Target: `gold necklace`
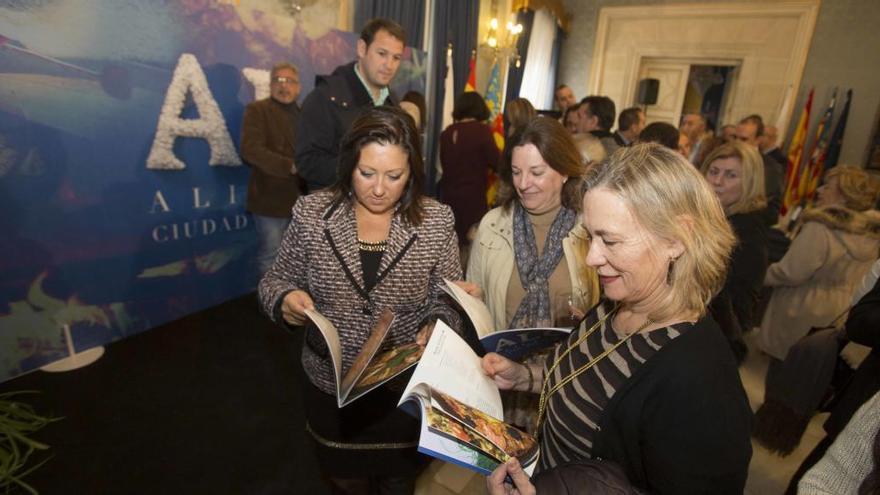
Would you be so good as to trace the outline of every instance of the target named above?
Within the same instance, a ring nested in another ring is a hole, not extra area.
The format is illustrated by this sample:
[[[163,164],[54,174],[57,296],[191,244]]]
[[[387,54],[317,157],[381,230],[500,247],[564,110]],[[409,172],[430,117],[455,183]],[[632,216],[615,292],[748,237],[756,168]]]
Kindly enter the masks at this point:
[[[386,240],[371,242],[363,240],[359,238],[357,240],[360,250],[364,251],[373,252],[382,252],[386,250],[387,244],[387,238]]]
[[[542,425],[546,411],[547,402],[550,396],[592,367],[627,341],[654,322],[649,318],[635,331],[626,336],[611,347],[593,358],[563,379],[553,387],[548,389],[549,379],[565,357],[581,344],[600,327],[603,322],[617,312],[619,305],[615,305],[613,309],[598,321],[573,344],[566,349],[554,362],[548,370],[546,377],[542,383],[535,434],[540,435]]]

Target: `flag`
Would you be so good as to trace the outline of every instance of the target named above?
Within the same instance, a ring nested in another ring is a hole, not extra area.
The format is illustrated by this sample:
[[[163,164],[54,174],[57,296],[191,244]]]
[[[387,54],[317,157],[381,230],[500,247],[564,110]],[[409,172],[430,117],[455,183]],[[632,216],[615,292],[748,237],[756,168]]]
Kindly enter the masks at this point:
[[[471,55],[469,62],[469,73],[464,92],[476,92],[476,75],[475,71],[476,59],[476,50],[472,50]]]
[[[499,65],[496,59],[491,71],[485,99],[490,112],[490,116],[491,126],[496,145],[503,152],[504,146],[503,103],[502,84],[499,73]],[[487,204],[491,207],[494,205],[498,186],[497,177],[494,172],[489,171],[488,181],[489,185],[486,195]]]
[[[793,102],[794,96],[793,85],[789,85],[786,89],[777,118],[775,126],[780,133],[784,132],[787,123],[786,118]],[[784,142],[784,136],[779,135],[779,143]]]
[[[453,119],[452,114],[454,106],[454,100],[455,96],[454,91],[453,62],[452,64],[452,47],[451,43],[448,47],[446,54],[446,67],[447,69],[444,84],[444,97],[441,129],[445,130],[450,125],[453,123]]]
[[[787,210],[797,205],[800,200],[798,193],[799,188],[798,183],[801,173],[800,165],[802,161],[803,153],[807,135],[814,90],[811,89],[807,101],[799,119],[795,133],[789,146],[788,161],[786,171],[786,187],[783,196],[783,201],[781,213],[785,214]]]
[[[837,90],[835,89],[829,104],[818,124],[815,136],[808,161],[802,172],[801,178],[799,184],[798,196],[808,201],[812,200],[813,195],[818,185],[818,181],[821,176],[829,139],[833,117],[833,113],[837,98]]]
[[[826,154],[824,169],[830,169],[837,165],[847,122],[853,90],[849,89],[846,94],[846,101],[831,139]]]

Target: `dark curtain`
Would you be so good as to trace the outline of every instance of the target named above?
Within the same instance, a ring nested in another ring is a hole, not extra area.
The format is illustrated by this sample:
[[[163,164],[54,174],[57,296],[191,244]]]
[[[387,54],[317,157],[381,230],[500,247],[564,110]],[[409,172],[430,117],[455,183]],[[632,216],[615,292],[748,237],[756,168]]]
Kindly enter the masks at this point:
[[[517,51],[520,55],[520,62],[518,68],[515,59],[511,59],[508,69],[507,89],[504,102],[507,102],[520,96],[519,95],[525,68],[530,37],[535,13],[533,11],[522,9],[517,14],[517,22],[523,26],[523,30],[518,39],[517,44]]]
[[[425,0],[358,0],[356,3],[354,32],[359,32],[367,21],[376,17],[384,17],[396,21],[405,29],[407,36],[407,45],[421,50],[423,46],[425,10]]]
[[[438,145],[442,122],[442,111],[445,92],[444,82],[446,74],[446,52],[449,42],[453,44],[453,54],[454,88],[457,95],[464,91],[468,75],[471,52],[476,46],[479,17],[479,0],[436,0],[434,4],[433,21],[434,34],[431,49],[435,57],[433,66],[429,68],[428,79],[432,82],[434,90],[433,102],[428,102],[429,108],[426,154],[427,178],[427,189],[432,195],[435,190]]]

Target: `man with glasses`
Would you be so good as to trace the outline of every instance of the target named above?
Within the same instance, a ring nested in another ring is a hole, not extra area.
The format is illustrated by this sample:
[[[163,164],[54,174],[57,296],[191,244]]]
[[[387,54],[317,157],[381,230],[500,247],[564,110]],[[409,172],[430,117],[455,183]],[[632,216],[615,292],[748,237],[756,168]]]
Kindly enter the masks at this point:
[[[260,274],[264,273],[271,267],[290,219],[292,207],[301,193],[301,183],[294,160],[294,154],[300,109],[296,101],[301,91],[297,67],[289,63],[283,62],[275,65],[270,72],[271,97],[250,103],[245,110],[241,133],[241,157],[251,168],[247,194],[246,209],[252,213],[259,238],[257,263]]]
[[[784,169],[782,165],[769,156],[762,154],[765,178],[765,190],[768,204],[765,217],[765,221],[770,225],[777,223],[782,201]],[[760,152],[759,146],[764,130],[763,118],[755,113],[742,119],[736,127],[735,139],[744,143],[755,147]]]
[[[397,100],[388,87],[401,65],[405,44],[405,32],[400,25],[389,19],[375,18],[365,25],[357,42],[357,60],[336,68],[331,75],[317,77],[314,90],[308,95],[303,104],[303,117],[300,123],[298,144],[295,156],[300,176],[305,179],[309,192],[335,184],[340,141],[363,110],[374,106],[385,105],[397,106]]]

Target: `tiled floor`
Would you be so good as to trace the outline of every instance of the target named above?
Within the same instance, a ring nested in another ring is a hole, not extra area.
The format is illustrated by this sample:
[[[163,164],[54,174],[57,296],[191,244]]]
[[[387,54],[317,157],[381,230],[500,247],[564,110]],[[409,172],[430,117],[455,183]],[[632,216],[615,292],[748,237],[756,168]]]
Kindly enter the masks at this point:
[[[813,418],[798,448],[788,457],[780,457],[764,449],[753,442],[753,453],[745,493],[749,495],[774,495],[783,493],[792,475],[803,459],[813,448],[824,435],[821,426],[828,414],[820,414]],[[483,477],[453,465],[435,461],[421,477],[416,491],[416,495],[451,495],[455,494],[474,495],[486,493]],[[750,348],[749,357],[740,369],[741,378],[754,411],[762,403],[764,392],[764,378],[768,364],[768,358],[755,348],[754,341],[754,332],[746,337]]]

